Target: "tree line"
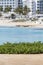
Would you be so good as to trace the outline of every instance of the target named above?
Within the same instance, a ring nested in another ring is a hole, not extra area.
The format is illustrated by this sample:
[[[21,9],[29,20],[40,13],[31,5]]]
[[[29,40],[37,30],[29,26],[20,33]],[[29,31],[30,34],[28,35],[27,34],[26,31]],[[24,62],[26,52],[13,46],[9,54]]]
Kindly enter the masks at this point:
[[[2,43],[4,44],[0,45],[0,54],[42,54],[43,52],[43,43],[39,42],[29,43],[30,42],[24,43],[26,42],[18,43],[12,43],[6,42],[8,43]]]
[[[18,6],[15,10],[14,8],[14,12],[25,15],[30,12],[30,8],[26,7],[28,6],[22,7],[23,6]],[[12,8],[10,6],[6,6],[6,9],[5,7],[4,11],[3,10],[3,8],[4,7],[0,6],[0,12],[2,12],[3,11],[4,12],[8,12],[11,11]]]

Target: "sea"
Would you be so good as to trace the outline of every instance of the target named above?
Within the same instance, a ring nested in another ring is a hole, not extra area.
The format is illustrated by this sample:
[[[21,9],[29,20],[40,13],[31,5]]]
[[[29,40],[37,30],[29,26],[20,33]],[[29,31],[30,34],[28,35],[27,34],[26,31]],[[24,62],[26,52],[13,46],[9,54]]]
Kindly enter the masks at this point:
[[[39,41],[43,42],[43,28],[35,28],[23,27],[0,27],[0,44],[2,44],[8,42],[13,42],[11,43],[17,42],[15,43],[24,42],[32,42],[37,41],[35,42]]]

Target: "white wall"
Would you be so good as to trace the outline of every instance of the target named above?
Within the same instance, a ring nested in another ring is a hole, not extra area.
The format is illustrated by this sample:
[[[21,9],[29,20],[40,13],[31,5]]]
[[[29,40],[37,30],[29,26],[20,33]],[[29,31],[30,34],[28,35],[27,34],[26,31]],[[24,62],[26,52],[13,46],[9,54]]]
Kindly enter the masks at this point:
[[[34,0],[28,0],[24,1],[24,2],[23,6],[27,5],[28,9],[29,7],[31,11],[30,14],[31,15],[36,14],[36,1]]]

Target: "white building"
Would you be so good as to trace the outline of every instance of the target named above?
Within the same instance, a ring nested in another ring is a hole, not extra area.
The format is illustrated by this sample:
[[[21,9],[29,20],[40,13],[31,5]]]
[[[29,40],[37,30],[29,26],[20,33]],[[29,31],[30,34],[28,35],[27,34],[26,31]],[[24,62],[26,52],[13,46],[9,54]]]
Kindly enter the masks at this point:
[[[26,5],[29,9],[30,7],[30,9],[31,13],[30,11],[29,16],[35,16],[36,14],[36,4],[35,0],[27,0],[23,2],[23,7]]]
[[[12,11],[19,6],[22,6],[22,0],[0,0],[0,6],[3,7],[3,11],[7,6],[9,6],[13,9],[10,11]]]

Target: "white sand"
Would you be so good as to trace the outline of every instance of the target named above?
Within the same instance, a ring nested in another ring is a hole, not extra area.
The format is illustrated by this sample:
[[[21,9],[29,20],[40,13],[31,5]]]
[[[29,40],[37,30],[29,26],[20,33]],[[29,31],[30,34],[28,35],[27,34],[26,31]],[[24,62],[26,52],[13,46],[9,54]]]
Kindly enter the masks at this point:
[[[13,26],[11,27],[18,26],[23,26],[34,27],[43,28],[43,24],[32,22],[26,21],[28,22],[11,22],[14,20],[9,20],[5,19],[1,20],[0,18],[0,26]],[[37,22],[37,21],[36,20],[36,22]]]
[[[4,55],[0,54],[0,65],[43,65],[43,54],[37,54],[33,55],[35,54],[31,55],[32,54],[26,55],[17,55],[13,54],[15,55],[11,55],[5,54],[7,55],[3,54]]]

